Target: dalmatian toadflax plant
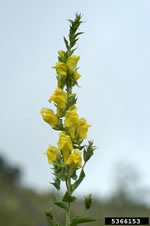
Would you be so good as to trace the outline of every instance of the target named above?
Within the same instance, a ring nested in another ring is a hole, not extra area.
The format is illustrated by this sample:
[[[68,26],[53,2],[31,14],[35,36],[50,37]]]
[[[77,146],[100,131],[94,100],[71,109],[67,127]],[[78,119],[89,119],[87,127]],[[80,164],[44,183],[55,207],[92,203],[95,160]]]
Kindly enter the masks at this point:
[[[77,103],[77,95],[71,91],[76,84],[78,87],[78,81],[81,76],[78,71],[78,63],[81,57],[74,55],[76,42],[78,41],[79,37],[83,32],[78,31],[79,27],[82,23],[81,18],[81,14],[75,13],[75,20],[68,20],[70,24],[69,35],[69,39],[64,38],[66,50],[58,50],[58,62],[52,68],[56,70],[57,86],[54,92],[49,99],[49,103],[54,104],[56,108],[56,112],[55,112],[49,108],[41,108],[41,114],[44,121],[49,124],[52,129],[59,132],[59,136],[57,146],[49,145],[46,154],[50,165],[51,163],[54,177],[54,180],[52,184],[58,192],[58,198],[54,202],[55,205],[63,209],[66,214],[66,226],[76,226],[81,223],[96,221],[94,219],[86,217],[85,213],[91,206],[92,201],[91,194],[85,197],[85,208],[81,216],[71,217],[70,212],[71,203],[75,201],[76,197],[73,194],[85,177],[84,167],[93,154],[95,149],[93,145],[93,141],[89,141],[85,145],[85,141],[87,137],[88,130],[91,126],[84,117],[80,118],[77,112],[76,101]],[[60,226],[51,209],[45,212],[46,214],[49,226]],[[65,183],[66,187],[66,191],[62,196],[60,192],[61,188],[61,183]]]

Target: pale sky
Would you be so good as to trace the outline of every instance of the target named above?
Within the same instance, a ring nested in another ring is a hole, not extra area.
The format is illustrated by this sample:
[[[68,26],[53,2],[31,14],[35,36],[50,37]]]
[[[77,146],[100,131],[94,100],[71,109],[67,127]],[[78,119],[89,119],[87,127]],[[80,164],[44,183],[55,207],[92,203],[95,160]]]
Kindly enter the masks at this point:
[[[43,154],[46,150],[49,144],[56,145],[58,138],[58,132],[53,131],[41,118],[40,111],[42,107],[51,107],[48,101],[56,87],[55,71],[51,67],[57,62],[57,51],[65,48],[62,37],[68,35],[69,24],[65,19],[74,18],[75,11],[83,13],[83,20],[87,22],[82,25],[80,30],[85,32],[79,40],[76,55],[80,55],[79,71],[82,76],[79,82],[80,88],[75,88],[74,92],[78,93],[78,101],[77,106],[80,117],[85,117],[92,126],[89,130],[88,139],[94,139],[97,149],[94,156],[86,167],[86,179],[78,189],[78,194],[91,193],[101,195],[105,195],[113,190],[115,185],[114,178],[114,170],[117,164],[128,163],[136,168],[141,177],[141,187],[146,186],[150,188],[149,174],[150,170],[149,162],[150,156],[150,70],[149,62],[150,56],[150,33],[149,29],[150,19],[150,0],[144,0],[78,0],[74,1],[50,0],[12,0],[0,0],[0,48],[0,60],[1,64],[0,71],[1,80],[0,85],[1,110],[0,115],[0,152],[14,164],[21,166],[24,172],[23,183],[38,190],[51,189],[49,183],[52,178],[52,172],[46,158]]]

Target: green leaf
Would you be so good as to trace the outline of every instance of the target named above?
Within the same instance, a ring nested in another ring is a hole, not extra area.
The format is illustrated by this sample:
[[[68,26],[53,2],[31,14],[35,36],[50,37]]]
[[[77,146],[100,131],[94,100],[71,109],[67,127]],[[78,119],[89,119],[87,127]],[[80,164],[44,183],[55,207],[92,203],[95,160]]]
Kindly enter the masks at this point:
[[[68,173],[68,169],[66,165],[63,160],[64,159],[57,159],[57,161],[55,161],[53,165],[54,169],[53,167],[54,173],[53,174],[58,178],[63,181],[65,181],[67,177]]]
[[[73,218],[70,223],[70,226],[74,226],[81,223],[91,222],[96,221],[96,219],[84,217],[78,216],[77,216]]]
[[[75,38],[80,35],[84,33],[85,32],[79,32],[74,35]]]
[[[86,162],[90,159],[93,154],[92,152],[88,152],[84,149],[83,153],[84,161]]]
[[[69,45],[67,40],[64,36],[64,40],[67,50],[69,47]]]
[[[83,180],[85,176],[84,170],[82,168],[80,175],[78,179],[75,183],[71,185],[71,192],[75,191],[76,189],[80,184]]]
[[[63,123],[62,124],[62,119],[59,118],[57,123],[55,127],[52,128],[55,130],[62,130],[60,131],[64,130]]]
[[[82,147],[81,145],[79,149],[82,150],[85,146],[84,144]]]
[[[67,192],[66,192],[63,198],[63,201],[66,202],[72,202],[77,198],[73,196],[72,196]]]
[[[58,190],[60,190],[60,183],[61,183],[59,178],[57,177],[56,177],[53,183],[50,184],[54,185],[54,187]]]
[[[65,209],[66,211],[68,208],[68,206],[66,202],[62,201],[55,201],[54,204],[61,208]]]
[[[75,48],[71,50],[69,54],[69,56],[71,56],[77,48]]]
[[[77,169],[71,169],[73,170],[71,174],[71,178],[75,180],[77,179],[77,177],[76,173]]]
[[[68,98],[67,105],[65,111],[67,111],[69,107],[73,106],[72,105],[76,104],[77,100],[76,96],[77,95],[73,94]]]
[[[86,162],[91,158],[94,153],[94,151],[96,148],[97,147],[93,146],[93,141],[88,141],[89,144],[87,145],[86,146],[83,152],[84,161]]]

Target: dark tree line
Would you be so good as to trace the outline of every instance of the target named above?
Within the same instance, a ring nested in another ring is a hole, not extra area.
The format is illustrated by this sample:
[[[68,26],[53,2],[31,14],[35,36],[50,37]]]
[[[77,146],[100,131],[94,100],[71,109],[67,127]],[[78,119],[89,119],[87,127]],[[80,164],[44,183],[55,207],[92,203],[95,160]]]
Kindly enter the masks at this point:
[[[7,182],[14,184],[18,184],[20,182],[21,174],[21,170],[17,167],[10,166],[4,158],[5,157],[0,156],[0,183],[3,183],[4,181]]]

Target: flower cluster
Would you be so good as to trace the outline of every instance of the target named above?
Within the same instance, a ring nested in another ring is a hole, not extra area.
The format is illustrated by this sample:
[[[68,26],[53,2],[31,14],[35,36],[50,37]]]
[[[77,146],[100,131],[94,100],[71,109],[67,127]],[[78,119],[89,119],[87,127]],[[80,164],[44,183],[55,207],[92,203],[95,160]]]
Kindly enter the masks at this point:
[[[71,104],[69,101],[71,98],[75,98],[76,95],[71,92],[73,87],[77,81],[81,76],[77,71],[77,64],[80,58],[74,55],[72,55],[65,60],[65,52],[61,50],[62,51],[58,51],[58,57],[59,61],[57,62],[55,67],[57,75],[57,87],[52,95],[49,100],[50,104],[53,101],[56,107],[57,111],[55,115],[54,111],[48,108],[42,108],[41,113],[44,121],[48,123],[53,128],[62,131],[59,135],[58,146],[57,148],[53,146],[49,145],[46,154],[48,158],[48,162],[52,164],[58,159],[63,159],[64,163],[71,168],[75,168],[82,167],[82,160],[80,148],[80,145],[87,136],[88,129],[90,126],[85,118],[80,118],[77,112],[77,108],[74,102],[77,101],[74,99]],[[74,146],[79,147],[74,149]],[[71,81],[69,84],[67,81]],[[63,90],[66,88],[66,91]],[[64,117],[64,122],[63,120]]]

